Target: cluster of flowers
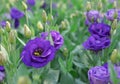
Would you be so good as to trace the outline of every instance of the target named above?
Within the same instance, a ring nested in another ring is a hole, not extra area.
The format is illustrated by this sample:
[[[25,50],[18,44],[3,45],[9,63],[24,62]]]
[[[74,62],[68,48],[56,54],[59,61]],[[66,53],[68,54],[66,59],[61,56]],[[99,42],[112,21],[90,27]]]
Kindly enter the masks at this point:
[[[89,22],[89,31],[91,35],[87,40],[87,41],[84,42],[83,45],[85,49],[87,49],[92,50],[97,52],[98,51],[108,47],[110,44],[110,35],[111,27],[108,25],[102,22],[100,23],[99,24],[98,20],[100,17],[100,16],[99,12],[95,10],[92,10],[86,13],[87,16],[87,20],[85,21]]]
[[[60,49],[64,42],[62,35],[58,32],[54,30],[53,30],[49,32],[42,32],[40,37],[35,37],[35,38],[28,41],[24,47],[22,51],[20,56],[22,61],[23,61],[24,64],[30,67],[39,68],[43,67],[48,64],[48,63],[54,59],[56,51]],[[6,16],[10,18],[6,18],[14,21],[14,25],[12,25],[12,28],[18,28],[20,24],[20,22],[19,22],[21,18],[25,16],[25,13],[14,7],[13,6],[10,10],[10,13]],[[0,82],[4,80],[5,76],[5,71],[4,66],[0,66]],[[28,5],[28,10],[33,6],[34,6],[36,2],[34,1],[36,0],[26,0],[26,4]],[[4,20],[0,22],[0,26],[3,28],[5,28],[7,24]],[[51,37],[51,41],[50,39],[49,37]]]
[[[36,37],[36,38],[29,41],[24,48],[21,54],[22,61],[28,66],[31,66],[36,68],[40,68],[46,65],[51,61],[52,61],[55,56],[56,51],[62,46],[64,42],[63,38],[60,34],[59,32],[55,31],[51,31],[50,34],[46,32],[41,33],[41,37]],[[49,35],[51,35],[53,42],[54,45],[53,46],[51,42],[50,44],[50,41],[46,39],[48,36]]]
[[[111,9],[107,11],[108,12],[103,15],[105,16],[103,16],[96,10],[91,10],[86,13],[86,18],[87,16],[85,23],[88,27],[89,25],[89,29],[88,29],[91,35],[87,40],[87,41],[84,42],[83,45],[85,49],[90,50],[97,52],[110,46],[111,40],[110,42],[110,38],[111,26],[109,25],[104,23],[104,20],[105,18],[113,23],[115,19],[118,21],[120,21],[120,10],[116,9]],[[88,76],[90,83],[91,84],[108,84],[108,83],[112,84],[112,82],[110,78],[110,73],[108,69],[108,65],[106,64],[102,66],[96,66],[92,68],[88,71]],[[114,67],[114,71],[115,70],[118,77],[119,79],[120,77],[120,66],[115,65]],[[101,21],[101,22],[98,21],[102,20]]]

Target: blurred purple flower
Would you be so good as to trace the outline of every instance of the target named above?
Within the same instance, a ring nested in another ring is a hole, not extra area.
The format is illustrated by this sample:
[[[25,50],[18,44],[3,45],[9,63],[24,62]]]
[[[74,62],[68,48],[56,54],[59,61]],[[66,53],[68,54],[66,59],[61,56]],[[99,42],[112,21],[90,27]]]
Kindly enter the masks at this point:
[[[108,0],[108,2],[112,3],[116,0]]]
[[[50,33],[54,44],[55,49],[58,49],[56,50],[61,49],[59,48],[63,45],[64,41],[63,37],[62,36],[59,32],[55,31],[51,31]],[[41,38],[46,39],[46,36],[47,38],[49,34],[46,32],[42,32],[41,34]]]
[[[87,18],[85,21],[85,25],[88,26],[92,25],[91,24],[91,23]]]
[[[97,22],[97,21],[100,17],[100,13],[96,10],[90,10],[90,11],[86,13],[86,15],[87,19],[91,22]]]
[[[30,6],[34,6],[35,4],[35,0],[27,0],[26,3]]]
[[[109,9],[105,15],[108,20],[113,21],[114,19],[115,13],[116,11],[118,15],[117,16],[118,22],[120,19],[120,10],[114,9],[110,9],[110,11]]]
[[[93,23],[89,28],[89,33],[90,31],[91,35],[95,35],[93,34],[97,35],[101,37],[106,37],[104,36],[109,37],[110,37],[110,33],[111,27],[109,25],[102,23]]]
[[[110,77],[108,69],[104,68],[106,67],[100,66],[96,66],[92,68],[88,71],[88,76],[90,83],[91,84],[108,84],[110,81]]]
[[[0,22],[0,26],[3,28],[6,27],[6,20],[5,22],[4,20]]]
[[[63,45],[64,41],[64,40],[62,36],[59,32],[55,31],[51,31],[50,33],[52,37],[54,43],[54,47],[57,49],[58,49]]]
[[[103,49],[109,47],[110,43],[111,43],[110,39],[106,37],[102,37],[102,38],[99,36],[97,35],[93,35],[91,36],[87,39],[88,40],[84,42],[83,45],[84,48],[90,50],[94,50],[92,51],[98,52],[98,51]]]
[[[39,68],[43,67],[49,63],[51,61],[52,61],[55,56],[55,49],[50,43],[50,41],[37,37],[38,38],[32,39],[34,40],[29,40],[29,41],[24,48],[21,54],[22,61],[23,61],[25,65],[34,67],[35,68]]]
[[[14,21],[14,26],[16,29],[19,25],[19,19],[23,17],[24,15],[25,14],[16,8],[11,8],[10,14],[12,18],[13,20],[14,18],[15,23]]]
[[[5,70],[3,66],[0,66],[0,82],[2,82],[4,80],[5,76]]]

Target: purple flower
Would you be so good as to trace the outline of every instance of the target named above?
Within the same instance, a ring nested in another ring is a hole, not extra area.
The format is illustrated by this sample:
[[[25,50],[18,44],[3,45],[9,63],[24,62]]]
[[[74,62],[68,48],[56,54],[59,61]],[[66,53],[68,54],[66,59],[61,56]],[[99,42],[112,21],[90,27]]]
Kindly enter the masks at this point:
[[[110,43],[110,39],[106,37],[102,37],[102,38],[97,35],[93,35],[91,36],[87,39],[88,40],[84,42],[83,45],[84,48],[90,50],[96,51],[96,52],[105,48],[109,47]]]
[[[0,82],[2,82],[4,80],[5,76],[5,70],[3,66],[0,66]]]
[[[5,22],[4,20],[0,22],[0,26],[3,28],[6,27],[6,20]]]
[[[59,32],[55,31],[51,31],[50,33],[52,37],[54,43],[54,47],[57,49],[58,49],[63,45],[64,41],[62,36]]]
[[[117,12],[118,16],[117,15],[118,22],[120,19],[120,10],[114,9],[110,9],[110,11],[109,9],[105,15],[108,20],[113,21],[114,20],[115,12]]]
[[[112,3],[116,0],[108,0],[108,2]]]
[[[98,35],[101,37],[106,37],[104,36],[109,37],[110,36],[110,32],[111,28],[109,25],[102,23],[95,23],[91,24],[91,26],[89,28],[89,33],[90,31],[91,35],[95,35],[93,34]]]
[[[56,50],[61,49],[59,48],[63,45],[64,41],[63,37],[62,36],[59,32],[55,31],[51,31],[50,33],[54,44],[55,49],[58,49]],[[49,34],[47,32],[43,32],[42,34],[41,32],[41,36],[43,39],[47,39],[46,38]]]
[[[85,25],[88,26],[92,25],[91,24],[91,23],[87,18],[85,21]]]
[[[35,4],[35,0],[27,0],[26,3],[31,6],[34,6]]]
[[[120,66],[116,66],[114,67],[118,78],[120,79]]]
[[[19,25],[19,19],[23,17],[24,15],[25,14],[16,8],[11,8],[10,14],[12,18],[13,20],[14,18],[15,23],[14,21],[14,26],[16,29]]]
[[[21,54],[22,62],[23,60],[24,64],[28,65],[26,66],[31,66],[36,68],[40,68],[45,66],[46,65],[51,61],[52,61],[55,55],[55,49],[50,43],[50,41],[37,37],[38,38],[32,39],[34,40],[29,40],[29,41],[24,48]]]
[[[92,68],[88,71],[88,76],[90,83],[91,84],[108,84],[110,81],[110,77],[108,69],[104,68],[106,67],[101,66],[97,66]]]
[[[96,10],[90,10],[90,11],[86,13],[87,19],[91,22],[97,22],[97,21],[100,17],[100,13]]]

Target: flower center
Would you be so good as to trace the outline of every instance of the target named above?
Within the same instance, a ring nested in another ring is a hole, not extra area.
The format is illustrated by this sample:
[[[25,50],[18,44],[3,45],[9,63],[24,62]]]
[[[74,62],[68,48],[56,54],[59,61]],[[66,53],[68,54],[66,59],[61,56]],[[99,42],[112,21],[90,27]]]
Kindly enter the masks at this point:
[[[35,57],[36,56],[41,56],[43,52],[43,50],[39,48],[38,48],[36,49],[35,49],[33,53]]]

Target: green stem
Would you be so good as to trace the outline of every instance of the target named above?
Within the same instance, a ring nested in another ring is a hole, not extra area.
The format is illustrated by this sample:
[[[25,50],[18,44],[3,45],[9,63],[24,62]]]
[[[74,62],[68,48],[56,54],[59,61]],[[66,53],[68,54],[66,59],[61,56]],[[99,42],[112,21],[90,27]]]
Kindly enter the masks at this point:
[[[25,15],[27,24],[29,27],[29,23],[27,14],[27,10],[25,10]]]

